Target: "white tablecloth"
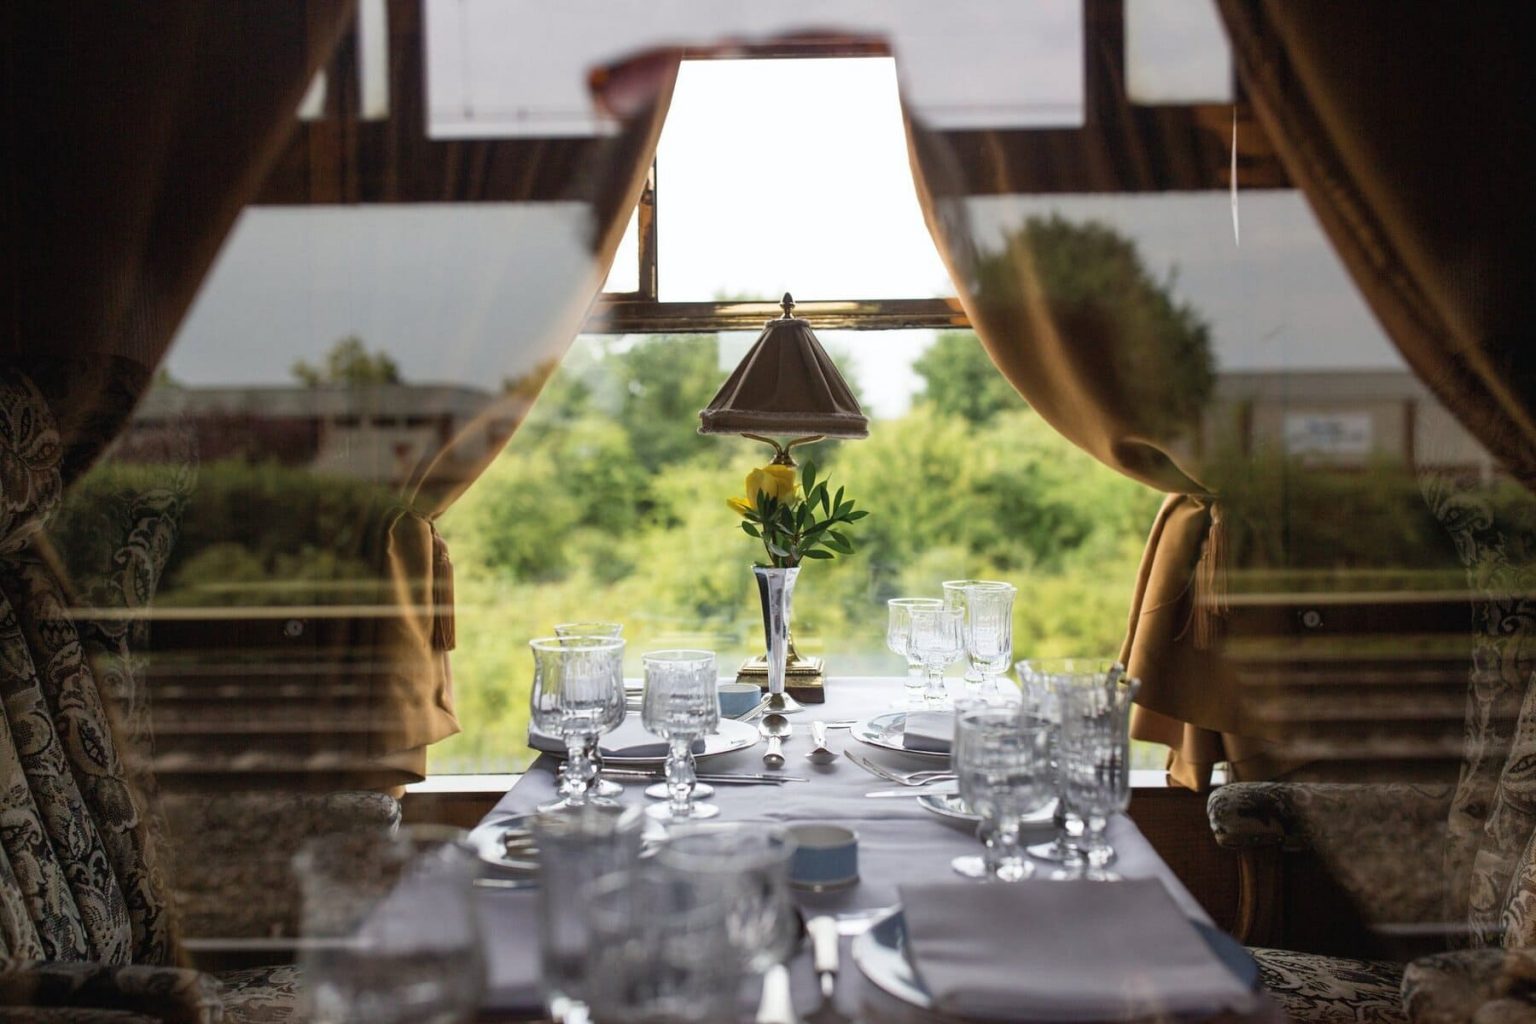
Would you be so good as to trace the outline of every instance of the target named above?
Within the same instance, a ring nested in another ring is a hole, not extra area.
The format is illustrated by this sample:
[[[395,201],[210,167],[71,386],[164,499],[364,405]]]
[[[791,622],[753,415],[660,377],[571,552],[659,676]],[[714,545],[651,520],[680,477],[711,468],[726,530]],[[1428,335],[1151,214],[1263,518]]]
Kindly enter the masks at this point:
[[[884,712],[903,690],[901,679],[829,679],[826,702],[789,717],[795,731],[784,747],[787,762],[783,772],[811,780],[774,787],[719,785],[712,800],[722,808],[718,820],[829,821],[851,826],[859,833],[860,884],[836,893],[797,895],[806,916],[892,906],[896,901],[896,886],[904,882],[953,878],[948,862],[955,856],[980,851],[969,828],[926,812],[913,798],[871,799],[864,793],[891,787],[842,757],[827,766],[806,761],[811,720],[840,721]],[[531,891],[481,890],[491,974],[487,1006],[500,1011],[539,1013],[535,896]],[[1127,817],[1116,817],[1109,827],[1109,838],[1120,856],[1115,869],[1127,877],[1157,877],[1192,918],[1208,921],[1204,911]],[[900,1009],[859,975],[845,941],[835,1005],[842,1013],[863,1019],[893,1019]],[[553,798],[556,761],[544,755],[518,782],[479,826],[487,829]],[[851,739],[847,730],[831,730],[828,745],[838,752],[851,743],[872,759],[897,769],[935,768],[935,760],[872,747]],[[762,772],[763,743],[752,748],[703,760],[699,770]],[[791,965],[797,1009],[806,1015],[820,1003],[807,952]],[[644,782],[626,783],[625,802],[645,804]]]

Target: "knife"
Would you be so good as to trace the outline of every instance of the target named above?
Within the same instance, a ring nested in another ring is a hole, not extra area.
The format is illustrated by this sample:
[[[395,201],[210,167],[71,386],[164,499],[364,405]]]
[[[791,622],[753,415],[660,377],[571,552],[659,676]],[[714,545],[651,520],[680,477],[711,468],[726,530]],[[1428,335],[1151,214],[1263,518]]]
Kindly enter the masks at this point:
[[[839,929],[837,919],[831,916],[818,916],[806,921],[806,930],[811,940],[814,969],[820,981],[821,991],[824,999],[831,999],[834,993],[839,965]]]
[[[793,782],[808,782],[808,778],[781,774],[749,773],[702,772],[695,775],[696,781],[720,784],[777,784]],[[605,767],[602,773],[604,777],[622,781],[631,780],[662,780],[666,777],[663,772],[640,769],[630,769]]]
[[[890,798],[906,796],[911,797],[926,795],[952,795],[958,792],[958,783],[952,781],[942,781],[922,787],[911,787],[911,786],[877,790],[866,792],[865,796],[871,798]]]

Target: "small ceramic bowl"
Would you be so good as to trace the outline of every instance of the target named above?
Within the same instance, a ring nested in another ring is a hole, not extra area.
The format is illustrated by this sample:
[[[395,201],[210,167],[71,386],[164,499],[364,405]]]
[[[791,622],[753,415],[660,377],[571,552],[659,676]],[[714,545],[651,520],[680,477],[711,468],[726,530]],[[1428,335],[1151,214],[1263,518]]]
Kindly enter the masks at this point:
[[[844,826],[824,823],[802,823],[789,826],[787,830],[797,845],[789,866],[790,884],[798,888],[819,892],[843,888],[858,883],[858,837],[855,831]]]
[[[754,708],[761,700],[762,692],[758,686],[748,683],[721,683],[718,689],[721,716],[728,718],[736,718]]]

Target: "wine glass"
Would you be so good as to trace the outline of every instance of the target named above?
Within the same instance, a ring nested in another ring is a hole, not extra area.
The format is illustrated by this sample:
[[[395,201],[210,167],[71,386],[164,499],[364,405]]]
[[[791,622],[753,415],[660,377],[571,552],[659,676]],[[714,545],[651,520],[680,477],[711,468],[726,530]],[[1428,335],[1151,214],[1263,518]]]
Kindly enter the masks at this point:
[[[943,709],[952,706],[944,683],[944,669],[959,659],[964,650],[962,632],[963,610],[959,608],[941,607],[913,607],[909,612],[911,623],[910,649],[925,670],[924,705],[931,709]]]
[[[675,830],[653,859],[659,869],[678,879],[686,879],[719,895],[726,918],[728,940],[743,967],[759,975],[791,956],[801,928],[790,893],[788,869],[796,844],[783,828],[759,823],[735,822],[687,826]]]
[[[1110,815],[1126,810],[1130,796],[1130,752],[1129,719],[1139,680],[1105,680],[1102,684],[1068,688],[1061,693],[1062,715],[1059,759],[1068,801],[1085,823],[1082,856],[1071,861],[1063,875],[1115,881],[1119,876],[1105,869],[1116,855],[1104,836]]]
[[[945,607],[964,610],[966,597],[965,592],[968,587],[990,581],[967,579],[943,581],[941,585]],[[968,663],[963,678],[967,694],[975,694],[984,679],[978,669]]]
[[[562,738],[567,750],[567,770],[574,786],[558,800],[539,806],[542,812],[591,802],[613,803],[591,792],[598,773],[586,753],[602,734],[612,731],[624,722],[625,708],[622,673],[623,639],[577,636],[540,638],[530,641],[535,667],[531,699],[531,719],[536,730]]]
[[[473,889],[479,859],[461,831],[433,826],[411,826],[391,835],[380,830],[331,833],[306,842],[292,860],[302,895],[300,961],[305,1018],[320,1024],[446,1024],[470,1020],[477,1010],[485,984],[485,963]]]
[[[923,705],[923,681],[921,661],[911,652],[911,609],[916,608],[942,608],[942,600],[935,598],[895,598],[888,600],[887,646],[892,652],[905,659],[907,664],[906,691],[905,698],[895,706],[918,711]]]
[[[956,857],[951,863],[953,870],[967,877],[1012,881],[1030,877],[1034,870],[1019,848],[1019,833],[1022,818],[1039,810],[1050,799],[1053,787],[1049,761],[1050,727],[1046,722],[1019,714],[1016,708],[973,705],[957,713],[953,757],[959,792],[967,807],[980,818],[976,831],[985,848],[985,855]]]
[[[720,718],[715,655],[709,650],[669,650],[644,654],[645,686],[641,716],[645,729],[669,742],[663,795],[669,802],[648,807],[647,814],[664,821],[679,821],[712,817],[720,813],[717,806],[693,803],[696,784],[692,746],[694,741],[717,730]]]
[[[1004,698],[996,678],[1008,670],[1012,657],[1012,615],[1016,589],[1009,583],[980,581],[971,583],[962,589],[964,612],[964,639],[969,668],[980,674],[981,680],[976,689],[978,698],[987,703],[1002,703]]]
[[[1027,851],[1033,858],[1069,864],[1081,855],[1080,840],[1084,826],[1081,817],[1075,813],[1066,794],[1060,760],[1061,695],[1066,689],[1117,681],[1124,673],[1123,665],[1109,660],[1086,658],[1021,659],[1015,666],[1021,684],[1025,712],[1050,722],[1052,729],[1052,766],[1055,779],[1057,804],[1053,817],[1056,835],[1051,841],[1030,846]]]
[[[616,639],[621,636],[623,628],[621,623],[594,621],[583,621],[556,624],[553,631],[557,637],[585,636]],[[590,791],[599,797],[612,798],[622,795],[623,787],[614,781],[602,778],[603,760],[599,743],[594,739],[587,751],[587,758],[595,777]],[[576,783],[569,774],[570,761],[561,765],[558,782],[558,789],[562,796],[570,794]]]
[[[571,909],[583,917],[591,941],[587,956],[588,994],[593,1018],[607,1024],[703,1024],[736,1019],[736,1001],[744,969],[730,940],[730,917],[725,892],[703,880],[645,865],[598,879],[585,888],[579,906]]]

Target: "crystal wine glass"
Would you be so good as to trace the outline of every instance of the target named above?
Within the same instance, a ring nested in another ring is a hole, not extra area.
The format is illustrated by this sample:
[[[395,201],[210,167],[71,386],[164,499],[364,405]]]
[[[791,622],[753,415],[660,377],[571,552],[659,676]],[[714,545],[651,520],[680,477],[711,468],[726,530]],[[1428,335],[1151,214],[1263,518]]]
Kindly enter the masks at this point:
[[[1022,659],[1015,665],[1023,695],[1025,712],[1050,722],[1052,729],[1052,766],[1055,780],[1057,804],[1053,817],[1056,835],[1051,841],[1030,846],[1027,851],[1031,857],[1060,863],[1071,862],[1081,854],[1080,839],[1084,826],[1081,818],[1072,808],[1065,792],[1060,760],[1061,692],[1072,687],[1090,686],[1116,681],[1125,673],[1120,663],[1103,659],[1081,658]]]
[[[623,628],[621,623],[594,621],[583,621],[556,624],[553,631],[557,637],[585,636],[616,639],[621,636]],[[599,797],[612,798],[622,795],[623,787],[614,781],[602,778],[603,760],[599,744],[594,740],[587,752],[587,761],[595,777],[590,791]],[[558,783],[559,793],[566,795],[578,784],[569,776],[570,761],[561,765]]]
[[[1063,691],[1061,734],[1059,761],[1069,802],[1085,823],[1082,857],[1074,859],[1063,874],[1111,881],[1120,877],[1104,868],[1114,857],[1114,850],[1103,836],[1111,815],[1124,811],[1129,803],[1130,746],[1129,721],[1131,706],[1139,687],[1138,680],[1105,680],[1103,684],[1070,688]]]
[[[969,587],[989,581],[971,579],[945,580],[941,585],[945,607],[965,610],[965,591]],[[966,693],[975,694],[983,680],[981,672],[967,662],[965,673],[963,677]]]
[[[1050,728],[1047,722],[1021,715],[1015,707],[972,706],[957,713],[953,757],[960,795],[970,810],[981,818],[976,830],[985,847],[984,856],[960,856],[951,862],[954,871],[968,877],[1012,881],[1032,876],[1034,869],[1019,849],[1020,820],[1042,808],[1049,800],[1053,791],[1049,760]]]
[[[1008,670],[1012,657],[1012,628],[1013,608],[1016,590],[1010,583],[978,581],[963,588],[964,618],[964,638],[969,667],[980,674],[981,680],[977,687],[978,698],[987,703],[1003,703],[1005,698],[998,684],[998,677]]]
[[[692,748],[694,741],[717,730],[720,718],[715,655],[709,650],[669,650],[644,654],[645,686],[641,716],[645,729],[669,742],[665,771],[667,803],[654,805],[647,809],[648,815],[666,821],[679,821],[712,817],[719,813],[719,807],[693,802],[696,781]]]
[[[624,640],[580,636],[542,638],[529,641],[536,666],[531,696],[531,719],[536,730],[561,737],[567,748],[568,771],[574,783],[572,790],[557,800],[539,807],[542,812],[589,802],[612,803],[591,791],[598,774],[587,758],[587,752],[600,736],[617,728],[624,722],[625,708],[622,673]]]
[[[952,706],[943,680],[945,668],[959,659],[964,650],[962,632],[963,610],[959,608],[941,607],[914,607],[909,612],[911,623],[910,649],[925,670],[924,705],[931,709],[943,709]]]
[[[912,710],[920,710],[923,705],[923,678],[921,661],[911,652],[911,610],[915,608],[943,608],[942,600],[935,598],[895,598],[888,600],[887,646],[892,652],[905,659],[907,664],[906,691],[905,697],[897,706]]]

